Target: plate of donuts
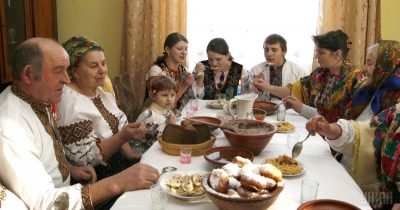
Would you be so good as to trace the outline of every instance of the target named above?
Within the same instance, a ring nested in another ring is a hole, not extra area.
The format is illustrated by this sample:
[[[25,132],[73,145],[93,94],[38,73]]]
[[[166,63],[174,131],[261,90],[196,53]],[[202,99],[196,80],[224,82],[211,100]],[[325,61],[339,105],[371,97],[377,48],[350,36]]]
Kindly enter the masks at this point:
[[[305,173],[305,169],[301,163],[291,157],[287,155],[283,154],[284,155],[280,155],[276,158],[272,159],[267,159],[265,162],[273,165],[279,169],[284,177],[290,177],[299,176]]]
[[[171,196],[181,200],[186,200],[191,201],[200,199],[206,196],[205,191],[201,183],[202,179],[206,172],[202,171],[178,171],[180,170],[164,174],[160,179],[160,185],[162,190],[166,192]]]

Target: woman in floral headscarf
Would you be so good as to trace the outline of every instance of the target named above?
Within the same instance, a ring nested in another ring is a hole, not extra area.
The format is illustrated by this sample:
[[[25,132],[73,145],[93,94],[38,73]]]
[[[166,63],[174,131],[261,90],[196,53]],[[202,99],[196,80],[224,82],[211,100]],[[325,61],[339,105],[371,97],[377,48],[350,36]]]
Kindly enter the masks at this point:
[[[310,75],[302,78],[298,81],[285,87],[278,87],[269,85],[264,82],[253,81],[256,87],[265,91],[269,91],[273,94],[283,98],[286,103],[287,108],[292,108],[303,116],[309,118],[318,114],[323,116],[330,122],[335,122],[340,118],[350,119],[346,114],[347,104],[351,102],[352,97],[355,92],[364,78],[362,71],[359,67],[352,66],[345,61],[348,55],[350,42],[346,33],[341,30],[335,30],[322,35],[312,36],[316,47],[316,52],[315,56],[318,61],[319,65]]]
[[[400,57],[400,45],[398,41],[385,40],[387,41],[382,40],[368,48],[365,67],[364,66],[364,71],[367,77],[367,81],[355,94],[349,107],[348,108],[350,119],[362,120],[366,119],[391,106],[397,103],[397,101],[400,95],[400,69],[393,68]]]
[[[107,68],[103,48],[95,42],[89,40],[85,37],[72,37],[63,44],[70,58],[70,65],[67,71],[71,80],[70,84],[63,88],[63,96],[58,106],[61,117],[61,119],[56,122],[60,132],[66,155],[73,164],[78,166],[87,165],[91,165],[95,168],[98,180],[115,174],[132,165],[136,158],[138,158],[129,145],[129,140],[138,139],[142,137],[145,133],[144,125],[139,123],[128,123],[126,115],[119,109],[113,96],[109,93],[104,91],[101,87],[104,83],[107,72]]]
[[[376,64],[373,73],[367,70],[368,83],[361,88],[354,99],[357,104],[351,112],[360,113],[360,107],[364,107],[364,111],[369,110],[374,114],[386,107],[387,109],[364,121],[349,121],[341,119],[336,123],[330,123],[324,118],[320,116],[311,118],[307,124],[307,130],[313,134],[318,133],[324,136],[331,147],[343,153],[350,161],[347,162],[346,168],[355,180],[364,191],[370,191],[372,186],[378,186],[382,188],[378,191],[387,192],[391,192],[394,201],[399,201],[399,190],[396,185],[400,185],[400,166],[399,162],[400,152],[400,103],[387,108],[387,106],[395,104],[399,96],[400,78],[400,46],[398,41],[380,41],[377,46],[372,46],[369,51],[374,49],[378,52]],[[368,68],[368,62],[373,63],[373,59],[370,54],[367,58],[366,69]]]

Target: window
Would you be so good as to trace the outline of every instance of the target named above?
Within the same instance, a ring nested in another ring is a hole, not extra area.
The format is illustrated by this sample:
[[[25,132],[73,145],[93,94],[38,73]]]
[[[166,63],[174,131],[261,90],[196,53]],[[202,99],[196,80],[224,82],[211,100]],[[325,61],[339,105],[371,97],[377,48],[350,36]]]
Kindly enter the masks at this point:
[[[251,67],[265,60],[262,47],[264,40],[269,34],[276,33],[281,35],[286,39],[288,50],[286,56],[287,59],[295,62],[304,68],[306,71],[311,72],[314,50],[314,45],[311,36],[316,34],[319,5],[319,0],[250,0],[187,0],[188,27],[189,53],[189,70],[192,70],[197,62],[207,59],[206,50],[207,45],[210,40],[217,37],[225,38],[230,48],[230,51],[235,61],[244,65],[245,69],[250,70]]]

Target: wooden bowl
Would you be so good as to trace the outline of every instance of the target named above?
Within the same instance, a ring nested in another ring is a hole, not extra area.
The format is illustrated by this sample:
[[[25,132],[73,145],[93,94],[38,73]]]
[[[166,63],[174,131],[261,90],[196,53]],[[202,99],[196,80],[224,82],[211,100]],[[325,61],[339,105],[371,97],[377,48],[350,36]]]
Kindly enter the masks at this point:
[[[209,173],[203,177],[202,181],[202,185],[211,201],[221,210],[264,210],[271,206],[278,197],[284,187],[282,182],[277,183],[277,187],[269,194],[265,196],[261,196],[253,198],[230,197],[222,193],[217,192],[210,186],[208,181],[210,173]]]
[[[230,130],[225,128],[221,129],[228,140],[233,147],[238,147],[246,149],[252,152],[255,156],[259,154],[267,145],[269,143],[273,136],[278,130],[276,126],[270,123],[257,121],[258,120],[239,119],[233,120],[225,123],[222,125],[231,126],[236,124],[241,125],[250,125],[261,131],[261,133],[253,132],[249,129],[242,129],[248,131],[248,133],[242,133],[234,132]]]
[[[213,147],[214,143],[215,143],[216,137],[213,135],[210,136],[212,137],[208,140],[202,143],[196,144],[184,144],[186,145],[190,145],[192,149],[192,156],[198,156],[203,155],[203,153]],[[180,154],[180,146],[183,144],[179,144],[169,143],[163,140],[161,134],[160,136],[159,134],[157,138],[162,150],[166,153],[170,155],[179,156]]]
[[[245,149],[237,147],[216,147],[208,150],[204,152],[204,158],[209,162],[214,164],[219,167],[221,167],[226,164],[232,161],[236,156],[240,156],[244,158],[246,158],[252,161],[254,158],[254,154],[251,152]]]
[[[267,115],[271,115],[275,113],[277,109],[277,104],[272,102],[264,101],[266,102],[260,101],[256,101],[255,103],[254,101],[253,108],[261,109],[265,111]]]

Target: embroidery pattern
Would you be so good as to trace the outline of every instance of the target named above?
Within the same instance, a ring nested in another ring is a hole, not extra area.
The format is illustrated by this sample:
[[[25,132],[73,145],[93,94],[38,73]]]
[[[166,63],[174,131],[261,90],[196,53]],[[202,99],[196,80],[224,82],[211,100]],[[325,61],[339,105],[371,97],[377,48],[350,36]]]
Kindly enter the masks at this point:
[[[91,100],[93,101],[93,102],[96,107],[106,121],[110,127],[114,135],[118,132],[119,119],[106,109],[100,97],[101,96],[97,96]]]
[[[59,127],[62,142],[64,145],[68,145],[82,140],[88,138],[88,137],[93,130],[92,123],[90,120],[84,120],[67,126],[63,126]]]
[[[7,196],[5,192],[5,187],[1,185],[0,186],[0,209],[1,207],[1,203],[4,199],[5,201],[6,196]]]
[[[53,145],[56,157],[58,163],[58,167],[64,181],[67,179],[70,173],[70,166],[67,160],[62,146],[61,139],[60,135],[57,129],[51,126],[56,124],[55,120],[51,117],[53,116],[48,114],[46,111],[47,109],[50,110],[50,106],[47,107],[45,104],[38,101],[27,95],[18,89],[19,88],[15,85],[12,86],[12,91],[15,95],[23,100],[29,104],[41,122],[44,127],[46,131],[51,137],[53,140]],[[49,120],[49,115],[52,122],[51,124]]]
[[[82,201],[83,207],[84,205],[85,210],[94,210],[94,209],[90,194],[90,185],[84,185],[81,190]]]

